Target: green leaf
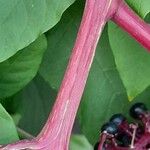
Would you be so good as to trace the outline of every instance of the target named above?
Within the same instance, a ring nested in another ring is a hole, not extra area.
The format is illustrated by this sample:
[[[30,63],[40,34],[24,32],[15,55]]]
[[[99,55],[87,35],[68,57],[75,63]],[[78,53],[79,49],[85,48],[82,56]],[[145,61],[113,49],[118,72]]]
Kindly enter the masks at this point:
[[[60,84],[63,77],[64,72],[66,67],[67,62],[68,64],[70,53],[71,55],[71,50],[73,46],[76,36],[80,22],[83,8],[83,3],[77,1],[74,5],[70,7],[68,11],[65,12],[60,22],[51,30],[47,33],[48,44],[48,48],[44,56],[42,64],[40,69],[40,73],[44,78],[47,82],[49,82],[53,89],[58,89]]]
[[[70,150],[93,150],[93,148],[88,141],[84,135],[72,135],[70,143]]]
[[[114,113],[120,112],[126,112],[126,107],[129,103],[126,96],[126,92],[119,77],[115,64],[111,49],[110,48],[107,32],[107,28],[106,28],[101,39],[101,41],[98,45],[96,54],[88,80],[80,108],[79,115],[82,132],[86,135],[90,142],[95,143],[98,139],[100,130],[100,126]],[[42,65],[41,66],[40,73],[49,84],[54,88],[58,89],[64,73],[74,42],[77,32],[82,13],[82,9],[81,4],[76,2],[64,15],[60,22],[50,31],[49,31],[47,35],[48,43],[48,49],[45,54]],[[78,9],[78,13],[74,10]]]
[[[7,60],[1,63],[0,64],[0,98],[4,98],[12,95],[17,92],[25,86],[28,82],[32,80],[32,79],[36,74],[42,59],[44,51],[45,51],[47,44],[46,39],[44,35],[42,35],[42,36],[29,46],[21,51],[20,51],[15,55]]]
[[[56,93],[44,80],[41,76],[37,75],[34,79],[22,92],[18,93],[15,97],[15,99],[21,101],[21,103],[19,113],[20,113],[22,117],[19,123],[19,127],[28,132],[34,135],[38,134],[45,123],[47,119],[52,106],[55,99]]]
[[[13,121],[11,117],[10,116],[2,106],[0,103],[0,136],[1,134],[0,139],[0,144],[7,144],[11,142],[13,142],[19,139],[18,138],[18,137],[16,129]]]
[[[149,68],[150,64],[150,53],[149,53],[139,44],[126,33],[119,28],[114,24],[113,23],[109,23],[109,36],[111,47],[113,51],[117,67],[128,94],[129,100],[131,100],[146,89],[150,84],[150,72]]]
[[[16,53],[18,50],[22,49],[27,46],[42,34],[54,26],[60,19],[62,14],[75,0],[23,0],[0,0],[0,53],[0,62],[4,61],[5,60]]]
[[[148,13],[145,17],[145,21],[148,23],[150,23],[150,13]]]
[[[126,0],[129,5],[142,17],[145,18],[145,17],[150,11],[150,1],[148,0]]]

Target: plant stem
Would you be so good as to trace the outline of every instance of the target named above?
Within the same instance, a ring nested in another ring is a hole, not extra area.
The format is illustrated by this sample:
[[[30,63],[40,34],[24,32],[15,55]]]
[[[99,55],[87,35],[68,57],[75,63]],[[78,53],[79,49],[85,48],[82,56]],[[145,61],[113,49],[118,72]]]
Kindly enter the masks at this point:
[[[108,12],[109,14],[112,4],[112,0],[87,0],[83,17],[77,38],[66,72],[61,86],[54,106],[51,114],[45,126],[42,131],[38,136],[38,140],[45,142],[45,147],[47,143],[51,149],[63,150],[67,150],[72,129],[75,118],[80,102],[81,97],[85,86],[88,75],[95,53],[96,46],[104,26],[107,21],[108,17]],[[52,141],[48,143],[48,139],[53,139]],[[116,8],[114,5],[113,10]]]
[[[135,13],[124,1],[123,3],[121,3],[118,9],[118,10],[112,19],[112,20],[126,31],[131,35],[140,43],[146,48],[150,51],[150,26],[146,23],[137,15]]]
[[[77,37],[67,69],[61,86],[55,103],[51,113],[45,126],[37,138],[31,141],[21,141],[17,143],[8,145],[0,150],[7,150],[34,149],[39,150],[37,149],[44,150],[68,150],[68,148],[71,132],[75,118],[80,102],[84,89],[88,75],[95,53],[97,43],[102,31],[105,24],[108,20],[116,11],[121,0],[87,0],[86,3],[84,13],[80,27]]]
[[[54,106],[46,124],[41,132],[38,137],[30,141],[26,140],[21,141],[17,143],[7,145],[6,147],[0,148],[2,150],[16,150],[25,149],[48,150],[68,150],[69,141],[74,121],[80,102],[89,72],[95,53],[96,46],[99,38],[103,29],[103,28],[107,21],[113,17],[113,21],[114,21],[123,28],[129,33],[144,46],[150,50],[150,29],[148,25],[143,21],[121,0],[87,0],[86,3],[84,13],[80,27],[77,37],[67,69]]]

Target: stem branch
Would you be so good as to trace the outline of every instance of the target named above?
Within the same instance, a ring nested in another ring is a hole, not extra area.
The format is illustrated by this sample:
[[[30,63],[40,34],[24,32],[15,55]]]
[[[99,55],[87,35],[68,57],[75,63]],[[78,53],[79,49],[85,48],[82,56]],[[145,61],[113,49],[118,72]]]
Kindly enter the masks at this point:
[[[124,2],[120,4],[118,10],[112,19],[112,20],[126,31],[131,35],[140,43],[146,48],[150,51],[150,28],[149,24],[145,23],[137,14],[136,16],[136,13]]]
[[[43,129],[40,134],[36,138],[31,140],[32,141],[26,140],[20,141],[16,143],[10,144],[0,149],[1,150],[19,150],[23,149],[42,150],[68,150],[69,141],[73,125],[75,118],[80,102],[84,89],[89,72],[95,53],[96,46],[99,38],[106,22],[113,17],[114,21],[128,32],[144,46],[150,50],[150,29],[148,25],[143,21],[121,0],[86,0],[86,3],[84,13],[80,27],[77,37],[67,69],[63,80],[55,103],[51,113]]]
[[[75,118],[80,102],[84,89],[89,72],[95,53],[96,46],[102,31],[106,23],[112,16],[115,12],[121,0],[87,0],[86,3],[84,13],[78,34],[66,72],[59,91],[56,101],[47,122],[38,137],[30,141],[19,141],[18,143],[10,144],[5,147],[1,148],[1,150],[7,150],[34,149],[39,150],[37,149],[44,150],[68,150],[68,148],[71,132]]]

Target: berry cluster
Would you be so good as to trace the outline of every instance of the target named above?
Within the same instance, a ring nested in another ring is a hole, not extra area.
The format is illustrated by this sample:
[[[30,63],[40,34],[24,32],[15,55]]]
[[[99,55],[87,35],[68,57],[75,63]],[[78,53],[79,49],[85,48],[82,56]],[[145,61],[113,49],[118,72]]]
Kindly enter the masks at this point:
[[[113,115],[107,123],[102,126],[101,131],[100,141],[95,144],[94,150],[131,150],[129,149],[138,150],[150,150],[150,113],[147,109],[145,105],[142,103],[135,103],[130,109],[130,114],[133,118],[137,120],[137,122],[135,123],[129,123],[126,118],[126,117],[121,114],[117,114]]]

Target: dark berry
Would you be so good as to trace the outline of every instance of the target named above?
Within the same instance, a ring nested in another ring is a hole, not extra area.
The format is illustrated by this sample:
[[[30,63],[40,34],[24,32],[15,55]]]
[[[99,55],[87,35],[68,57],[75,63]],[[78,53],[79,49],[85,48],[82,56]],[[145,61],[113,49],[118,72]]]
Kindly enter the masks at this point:
[[[121,135],[117,136],[117,140],[118,140],[120,144],[119,145],[123,147],[128,147],[131,143],[131,137],[128,135],[124,133],[125,134],[119,134]]]
[[[145,132],[144,126],[143,126],[139,124],[138,123],[138,127],[136,133],[136,135],[139,139]]]
[[[109,123],[104,124],[101,129],[102,132],[106,131],[108,133],[114,135],[118,133],[118,129],[117,125],[112,122],[107,122]]]
[[[149,142],[146,146],[146,149],[150,149],[150,144]]]
[[[140,119],[141,118],[141,114],[142,116],[145,112],[146,114],[147,109],[145,105],[146,104],[141,103],[137,103],[133,105],[130,110],[130,115],[135,119]]]
[[[126,117],[121,114],[117,114],[113,115],[110,119],[110,122],[112,122],[116,124],[118,126],[120,126],[126,119]]]

